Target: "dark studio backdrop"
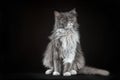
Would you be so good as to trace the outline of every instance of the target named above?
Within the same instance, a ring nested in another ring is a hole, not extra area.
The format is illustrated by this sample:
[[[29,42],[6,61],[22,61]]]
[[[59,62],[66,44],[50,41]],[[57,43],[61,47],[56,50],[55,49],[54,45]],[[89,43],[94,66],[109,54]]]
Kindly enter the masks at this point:
[[[103,0],[97,1],[85,1],[73,0],[69,1],[59,0],[55,0],[35,1],[37,0],[29,1],[23,1],[19,0],[14,2],[11,1],[0,3],[3,4],[1,10],[0,15],[0,19],[1,25],[0,23],[1,37],[1,55],[1,61],[0,65],[2,68],[0,69],[2,72],[1,77],[2,77],[9,74],[16,73],[43,73],[47,69],[43,67],[42,62],[43,54],[49,41],[48,36],[50,35],[53,28],[54,22],[54,10],[61,11],[68,11],[74,8],[75,8],[78,13],[78,22],[80,25],[79,32],[80,30],[80,39],[82,48],[85,54],[86,60],[86,64],[94,67],[106,69],[110,71],[113,75],[115,75],[119,73],[119,62],[117,57],[119,52],[118,43],[118,28],[120,25],[118,19],[119,12],[118,9],[118,2],[109,0],[110,1]]]

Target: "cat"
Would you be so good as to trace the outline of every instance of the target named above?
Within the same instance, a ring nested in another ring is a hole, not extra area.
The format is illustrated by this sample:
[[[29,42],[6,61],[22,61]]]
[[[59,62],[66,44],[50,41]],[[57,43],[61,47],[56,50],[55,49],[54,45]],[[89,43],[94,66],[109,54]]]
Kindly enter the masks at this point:
[[[53,28],[52,34],[53,35],[49,36],[50,41],[47,47],[43,57],[43,65],[48,68],[49,68],[45,73],[46,75],[51,74],[56,76],[58,75],[69,76],[79,74],[92,74],[104,76],[108,76],[110,74],[109,71],[101,69],[94,68],[87,66],[86,67],[84,55],[82,50],[81,47],[79,39],[80,39],[79,33],[78,29],[79,25],[77,21],[77,13],[75,8],[71,10],[66,12],[62,12],[54,11],[55,19],[54,30]]]

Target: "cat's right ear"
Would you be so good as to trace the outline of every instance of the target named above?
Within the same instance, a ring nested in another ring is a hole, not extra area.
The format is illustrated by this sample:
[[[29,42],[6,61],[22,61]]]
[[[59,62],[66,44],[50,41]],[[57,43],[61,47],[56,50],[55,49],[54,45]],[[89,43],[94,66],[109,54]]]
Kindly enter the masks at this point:
[[[56,16],[60,16],[60,13],[58,11],[54,11],[54,15]]]

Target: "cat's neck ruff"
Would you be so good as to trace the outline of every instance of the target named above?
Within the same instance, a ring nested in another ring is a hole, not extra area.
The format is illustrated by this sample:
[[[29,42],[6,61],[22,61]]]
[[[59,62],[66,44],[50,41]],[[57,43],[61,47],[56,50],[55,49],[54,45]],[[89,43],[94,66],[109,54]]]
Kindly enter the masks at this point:
[[[73,24],[69,23],[71,24],[67,24],[69,25],[65,28],[59,28],[52,34],[56,34],[53,36],[57,39],[61,37],[65,37],[66,36],[67,37],[71,35],[71,36],[75,38],[73,39],[77,42],[79,42],[79,35],[78,31],[77,31],[73,29]],[[69,26],[69,27],[68,28],[68,26]]]
[[[73,24],[70,23],[70,25],[69,23],[66,29],[62,28],[60,28],[55,31],[55,36],[54,34],[55,40],[60,40],[61,44],[62,42],[61,48],[63,52],[63,54],[61,54],[63,57],[63,63],[69,63],[67,62],[72,63],[73,61],[75,56],[77,44],[77,41],[79,44],[79,35],[77,31],[73,29]]]

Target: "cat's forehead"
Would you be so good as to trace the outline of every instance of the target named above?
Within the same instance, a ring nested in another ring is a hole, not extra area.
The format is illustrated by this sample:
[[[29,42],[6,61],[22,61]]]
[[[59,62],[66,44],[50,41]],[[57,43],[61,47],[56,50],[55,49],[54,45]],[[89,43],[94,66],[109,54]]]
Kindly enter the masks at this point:
[[[67,12],[62,12],[59,14],[66,16],[73,16],[71,13]]]
[[[61,12],[60,15],[61,17],[66,18],[71,18],[76,16],[68,12]]]

